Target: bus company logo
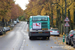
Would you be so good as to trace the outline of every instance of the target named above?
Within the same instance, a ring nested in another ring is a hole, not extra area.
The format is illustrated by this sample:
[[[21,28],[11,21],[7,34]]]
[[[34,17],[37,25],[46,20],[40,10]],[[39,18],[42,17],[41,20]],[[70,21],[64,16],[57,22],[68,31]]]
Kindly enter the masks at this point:
[[[36,26],[40,26],[40,22],[38,25],[36,22]]]
[[[33,23],[33,27],[34,26],[40,27],[41,25],[41,23]]]

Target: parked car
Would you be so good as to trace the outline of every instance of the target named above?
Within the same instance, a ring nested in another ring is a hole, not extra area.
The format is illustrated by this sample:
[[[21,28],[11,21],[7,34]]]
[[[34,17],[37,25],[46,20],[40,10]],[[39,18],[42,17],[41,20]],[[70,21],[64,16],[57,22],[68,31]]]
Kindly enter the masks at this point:
[[[4,31],[10,31],[10,27],[4,27],[2,28],[6,30]]]
[[[5,27],[2,28],[7,32],[7,28]]]
[[[50,35],[55,35],[59,36],[60,34],[58,29],[54,28],[50,29]]]
[[[75,30],[74,30],[71,35],[72,36],[71,40],[71,44],[75,49]]]
[[[3,28],[3,32],[6,32],[6,28],[4,26]]]
[[[17,23],[19,23],[19,20],[17,18]]]
[[[19,23],[19,20],[17,20],[17,23]]]
[[[67,36],[66,39],[66,44],[72,45],[71,44],[71,39],[73,36],[73,31],[75,30],[71,30]]]
[[[10,32],[10,27],[6,27],[8,32],[9,30]]]
[[[0,28],[0,35],[4,34],[3,33],[2,28]]]
[[[17,20],[17,23],[19,23],[19,19],[17,18],[16,22]]]
[[[14,24],[9,25],[12,27],[14,27]]]
[[[17,21],[14,21],[14,25],[18,24],[17,23]]]

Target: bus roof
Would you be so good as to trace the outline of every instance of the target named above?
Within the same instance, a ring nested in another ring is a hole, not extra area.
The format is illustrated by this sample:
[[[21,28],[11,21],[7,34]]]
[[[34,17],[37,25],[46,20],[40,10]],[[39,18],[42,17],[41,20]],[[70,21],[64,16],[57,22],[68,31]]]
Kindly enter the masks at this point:
[[[30,16],[30,18],[35,17],[50,17],[48,16],[44,16],[38,15],[36,16]]]

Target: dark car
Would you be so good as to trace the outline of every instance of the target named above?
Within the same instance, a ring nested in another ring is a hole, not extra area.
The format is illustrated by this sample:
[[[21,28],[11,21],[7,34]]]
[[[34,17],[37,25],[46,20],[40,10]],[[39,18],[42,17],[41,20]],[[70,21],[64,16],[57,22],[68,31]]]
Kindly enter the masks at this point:
[[[4,34],[3,33],[3,31],[1,27],[0,29],[0,35]]]
[[[71,44],[75,49],[75,31],[71,32],[74,33],[70,36],[72,36],[71,40]]]
[[[71,45],[71,39],[73,36],[72,37],[73,33],[74,30],[71,30],[66,38],[66,44],[67,44]]]

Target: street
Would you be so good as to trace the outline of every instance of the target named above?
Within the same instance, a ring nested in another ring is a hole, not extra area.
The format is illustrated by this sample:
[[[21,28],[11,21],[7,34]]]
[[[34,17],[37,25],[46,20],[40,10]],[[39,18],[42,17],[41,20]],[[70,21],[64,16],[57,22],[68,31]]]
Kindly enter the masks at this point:
[[[52,36],[54,37],[51,36],[49,40],[43,40],[39,39],[35,40],[29,40],[27,28],[28,28],[27,22],[21,21],[21,22],[17,24],[14,28],[14,29],[9,32],[8,31],[5,35],[1,36],[0,37],[0,50],[67,50],[62,48],[63,45],[58,45],[60,44],[56,43],[58,41],[54,39],[56,38],[61,39],[60,37]]]

